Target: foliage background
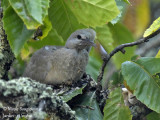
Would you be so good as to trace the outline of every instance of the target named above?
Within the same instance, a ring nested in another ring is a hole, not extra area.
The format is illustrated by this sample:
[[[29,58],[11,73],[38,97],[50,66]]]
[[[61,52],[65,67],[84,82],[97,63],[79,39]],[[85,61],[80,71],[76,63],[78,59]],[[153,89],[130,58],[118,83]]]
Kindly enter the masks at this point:
[[[29,59],[32,54],[38,49],[46,45],[58,45],[63,46],[65,43],[69,35],[77,29],[92,27],[97,33],[97,37],[96,42],[98,47],[91,50],[90,55],[89,63],[87,67],[87,73],[90,74],[96,81],[102,62],[101,56],[102,57],[113,50],[117,46],[125,43],[132,42],[142,37],[144,32],[149,25],[156,19],[160,16],[160,10],[158,7],[160,4],[159,0],[112,0],[73,0],[36,0],[32,1],[24,0],[25,1],[17,0],[2,0],[2,4],[4,12],[3,20],[4,26],[11,48],[17,59],[14,64],[10,72],[10,78],[14,78],[22,75],[25,64]],[[126,54],[118,53],[113,57],[111,62],[107,67],[104,78],[103,83],[103,87],[107,88],[112,81],[117,85],[116,80],[120,78],[114,75],[118,74],[122,65],[122,73],[124,78],[129,86],[133,91],[136,89],[136,85],[134,83],[130,83],[130,79],[134,76],[138,74],[138,73],[134,73],[134,69],[138,70],[140,73],[144,72],[144,76],[141,77],[144,78],[149,74],[150,78],[144,80],[141,82],[154,82],[148,85],[148,83],[139,87],[141,89],[147,88],[150,85],[153,90],[148,92],[151,98],[152,98],[150,102],[146,100],[147,93],[135,92],[136,97],[150,108],[157,112],[150,114],[152,115],[160,113],[160,108],[156,107],[158,103],[152,101],[154,101],[159,92],[159,83],[154,81],[159,81],[158,76],[152,76],[160,72],[158,68],[150,70],[146,70],[150,72],[147,74],[143,68],[144,65],[147,68],[153,66],[153,64],[158,67],[159,62],[155,63],[156,59],[151,60],[152,65],[148,64],[148,59],[142,59],[138,61],[134,55],[140,55],[142,56],[138,50],[142,47],[142,48],[146,46],[138,46],[138,48],[134,47],[130,48],[126,48]],[[131,115],[129,109],[124,106],[123,99],[120,88],[116,88],[115,90],[110,93],[110,98],[107,103],[104,110],[104,119],[112,120],[117,118],[110,118],[114,116],[119,118],[116,119],[131,119]],[[91,101],[90,104],[94,103],[95,107],[97,107],[96,102],[92,99],[94,97],[86,98],[85,102],[82,104],[89,104],[87,101]],[[113,104],[118,104],[122,105],[114,108],[117,108],[110,111],[112,112],[109,115],[108,111]],[[154,49],[151,54],[143,54],[143,56],[153,56],[157,53],[158,49]],[[102,118],[100,112],[96,116],[91,112],[91,116],[96,117],[98,116],[97,120]],[[36,37],[35,32],[38,33],[40,29],[43,34]],[[79,115],[76,115],[81,117],[83,112],[78,110],[77,109]],[[117,114],[125,112],[126,114],[122,116],[118,116]],[[131,59],[135,61],[129,64],[124,61],[130,61]],[[154,92],[158,92],[155,96],[151,96]],[[114,115],[110,117],[110,115],[114,110]],[[156,91],[154,88],[153,84],[156,84]],[[145,61],[143,66],[140,61]],[[88,96],[94,96],[94,92],[92,94]],[[134,68],[129,70],[132,65]],[[136,63],[140,66],[135,66]],[[95,109],[98,111],[100,109]],[[156,99],[160,99],[159,97]]]

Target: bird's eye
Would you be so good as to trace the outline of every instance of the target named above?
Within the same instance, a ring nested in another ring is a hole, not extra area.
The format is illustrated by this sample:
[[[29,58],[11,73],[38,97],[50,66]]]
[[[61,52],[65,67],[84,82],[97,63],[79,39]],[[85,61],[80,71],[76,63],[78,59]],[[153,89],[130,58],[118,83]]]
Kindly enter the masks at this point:
[[[81,36],[79,35],[76,36],[78,37],[76,38],[81,39]]]

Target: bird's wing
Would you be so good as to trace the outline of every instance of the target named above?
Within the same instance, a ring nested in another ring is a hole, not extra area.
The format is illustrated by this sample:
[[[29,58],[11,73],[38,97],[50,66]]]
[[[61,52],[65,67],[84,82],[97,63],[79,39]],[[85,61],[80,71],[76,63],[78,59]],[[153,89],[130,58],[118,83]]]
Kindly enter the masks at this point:
[[[38,81],[42,82],[44,81],[46,76],[48,72],[51,68],[52,67],[52,63],[51,61],[54,51],[60,47],[57,48],[56,46],[46,46],[42,48],[34,53],[33,56],[32,56],[30,61],[26,68],[26,69],[23,75],[25,77],[29,77]]]

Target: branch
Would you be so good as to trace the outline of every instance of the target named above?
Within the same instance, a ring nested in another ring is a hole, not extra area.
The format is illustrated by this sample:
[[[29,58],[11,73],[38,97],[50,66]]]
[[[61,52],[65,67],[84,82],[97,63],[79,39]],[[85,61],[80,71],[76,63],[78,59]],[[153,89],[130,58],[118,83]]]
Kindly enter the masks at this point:
[[[9,118],[11,117],[6,115],[11,115],[12,117],[16,117],[19,115],[24,115],[28,120],[30,117],[34,120],[40,120],[45,119],[47,114],[49,117],[54,117],[53,119],[55,120],[55,117],[60,119],[61,120],[75,120],[75,112],[71,110],[67,103],[63,101],[62,97],[58,96],[55,91],[54,91],[50,85],[42,84],[33,80],[26,78],[18,78],[20,79],[15,79],[7,81],[0,80],[0,120],[4,118]]]
[[[150,35],[135,42],[128,43],[117,46],[112,52],[103,59],[103,64],[101,68],[101,71],[97,79],[98,82],[97,87],[97,95],[100,94],[101,89],[102,91],[101,81],[103,78],[105,68],[107,64],[111,58],[115,54],[120,51],[124,54],[125,54],[125,50],[124,49],[125,47],[129,47],[141,44],[149,41],[149,39],[154,37],[160,33],[160,29],[159,29]]]
[[[139,47],[136,51],[136,55],[137,54],[141,56],[145,56],[148,52],[150,50],[157,49],[160,45],[160,34],[158,35],[154,38],[154,41],[150,41],[150,43]]]

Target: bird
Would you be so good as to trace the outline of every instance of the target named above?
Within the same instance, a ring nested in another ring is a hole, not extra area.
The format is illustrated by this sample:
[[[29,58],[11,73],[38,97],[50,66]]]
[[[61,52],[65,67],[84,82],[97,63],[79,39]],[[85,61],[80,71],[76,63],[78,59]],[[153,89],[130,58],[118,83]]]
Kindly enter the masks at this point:
[[[30,60],[30,61],[26,67],[24,72],[23,77],[28,77],[41,83],[49,84],[53,85],[66,84],[71,84],[76,81],[80,80],[84,73],[87,65],[88,63],[89,56],[89,52],[92,46],[97,46],[94,42],[96,36],[96,32],[92,29],[88,28],[84,29],[81,29],[77,30],[70,35],[65,44],[66,45],[60,48],[56,46],[46,46],[40,49],[33,54]]]

